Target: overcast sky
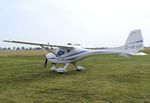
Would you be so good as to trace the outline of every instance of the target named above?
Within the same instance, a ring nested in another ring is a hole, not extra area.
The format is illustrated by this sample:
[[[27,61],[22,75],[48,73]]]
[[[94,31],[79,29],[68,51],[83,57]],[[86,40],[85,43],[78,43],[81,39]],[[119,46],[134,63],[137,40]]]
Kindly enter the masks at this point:
[[[36,42],[44,43],[59,44],[65,44],[69,42],[76,43],[80,44],[84,46],[105,47],[112,47],[119,46],[124,44],[130,31],[136,29],[141,29],[142,31],[145,46],[150,46],[150,0],[0,0],[0,47],[14,46],[13,44],[3,43],[2,40],[16,40]]]

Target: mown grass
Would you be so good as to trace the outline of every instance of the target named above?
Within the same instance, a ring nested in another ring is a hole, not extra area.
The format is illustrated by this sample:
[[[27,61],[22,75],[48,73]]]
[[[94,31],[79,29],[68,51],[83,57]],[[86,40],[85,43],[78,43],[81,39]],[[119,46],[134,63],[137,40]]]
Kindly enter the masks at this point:
[[[136,56],[132,58],[127,58],[121,57],[117,55],[100,55],[91,57],[90,57],[78,63],[83,66],[87,69],[81,72],[76,72],[73,66],[68,66],[68,72],[64,74],[59,74],[50,72],[50,62],[47,68],[43,67],[44,60],[44,56],[4,56],[0,57],[0,102],[3,103],[150,103],[150,55],[144,56]]]

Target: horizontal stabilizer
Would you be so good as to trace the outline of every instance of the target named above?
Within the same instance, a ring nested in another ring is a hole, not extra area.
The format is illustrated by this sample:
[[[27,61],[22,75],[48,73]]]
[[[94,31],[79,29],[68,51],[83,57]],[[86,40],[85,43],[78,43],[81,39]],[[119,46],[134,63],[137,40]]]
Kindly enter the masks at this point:
[[[143,52],[138,52],[140,53],[133,53],[130,55],[141,56],[147,55],[147,54]]]

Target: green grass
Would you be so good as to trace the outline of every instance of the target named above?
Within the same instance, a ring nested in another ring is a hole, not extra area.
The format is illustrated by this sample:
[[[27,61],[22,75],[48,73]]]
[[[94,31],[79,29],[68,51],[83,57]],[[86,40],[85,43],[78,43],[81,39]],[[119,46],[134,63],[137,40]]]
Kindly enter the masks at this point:
[[[150,55],[144,56],[138,56],[131,58],[127,58],[121,57],[117,55],[101,55],[97,56],[90,57],[78,63],[86,68],[86,70],[81,72],[76,72],[73,66],[68,66],[68,72],[64,74],[59,74],[50,72],[50,62],[47,68],[43,68],[44,59],[46,59],[42,56],[22,56],[0,57],[0,102],[3,103],[150,103]]]

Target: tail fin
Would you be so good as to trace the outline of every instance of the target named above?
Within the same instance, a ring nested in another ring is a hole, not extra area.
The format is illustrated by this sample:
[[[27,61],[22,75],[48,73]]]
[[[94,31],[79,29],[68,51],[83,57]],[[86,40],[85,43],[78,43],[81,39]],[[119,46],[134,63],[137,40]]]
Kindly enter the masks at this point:
[[[139,51],[140,50],[144,48],[143,42],[143,38],[141,32],[141,30],[137,29],[139,30],[135,30],[131,31],[124,46],[124,49],[125,53],[130,54],[138,53]]]

